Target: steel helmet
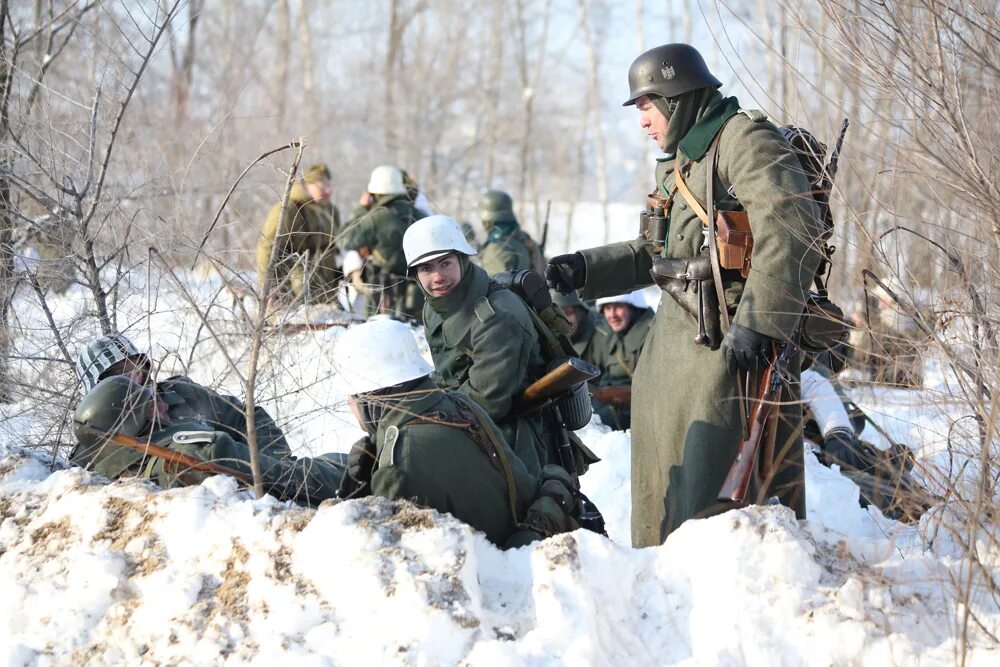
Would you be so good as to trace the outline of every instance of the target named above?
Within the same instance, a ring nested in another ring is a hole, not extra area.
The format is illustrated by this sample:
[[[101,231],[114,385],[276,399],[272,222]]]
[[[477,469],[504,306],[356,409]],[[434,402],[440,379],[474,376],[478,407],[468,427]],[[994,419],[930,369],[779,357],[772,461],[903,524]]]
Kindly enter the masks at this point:
[[[441,214],[426,217],[415,222],[404,232],[403,247],[408,269],[418,264],[433,260],[453,252],[473,256],[478,253],[469,243],[460,225],[451,217]]]
[[[722,84],[709,70],[701,54],[691,45],[679,43],[658,46],[649,50],[637,57],[630,67],[628,75],[630,91],[628,100],[622,106],[634,105],[638,97],[645,96],[658,96],[670,99],[700,88],[710,87],[719,88]]]
[[[508,222],[516,222],[516,218],[513,210],[513,201],[509,194],[505,192],[497,190],[490,190],[483,193],[478,204],[478,212],[481,221],[485,223]]]
[[[153,390],[150,386],[143,386],[124,376],[112,376],[97,383],[81,400],[74,413],[74,433],[80,444],[71,455],[71,462],[88,467],[93,463],[95,468],[109,477],[114,477],[143,458],[142,453],[108,443],[107,436],[111,434],[121,434],[134,437],[144,434],[150,428],[155,401]]]
[[[334,348],[334,358],[348,394],[354,396],[393,386],[428,375],[433,371],[433,366],[424,359],[419,350],[415,339],[409,327],[401,322],[389,319],[371,321],[351,327],[338,338]]]
[[[141,362],[151,367],[149,359],[145,354],[141,353],[129,339],[120,334],[112,334],[95,339],[79,352],[76,368],[76,372],[82,383],[84,393],[90,392],[100,380],[102,374],[115,364],[130,357],[141,357]]]
[[[595,306],[599,312],[604,305],[613,304],[626,304],[640,309],[648,307],[642,294],[642,290],[636,290],[627,294],[600,298],[596,300]]]
[[[377,167],[372,171],[367,188],[368,193],[379,195],[393,195],[406,194],[407,190],[403,181],[403,177],[401,172],[397,167],[389,165],[382,165]]]

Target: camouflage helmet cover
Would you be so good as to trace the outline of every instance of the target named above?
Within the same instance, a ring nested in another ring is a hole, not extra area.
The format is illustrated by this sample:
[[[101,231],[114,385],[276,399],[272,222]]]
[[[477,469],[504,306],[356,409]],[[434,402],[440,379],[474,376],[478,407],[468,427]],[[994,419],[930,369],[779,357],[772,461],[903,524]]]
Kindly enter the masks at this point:
[[[630,89],[629,97],[622,106],[634,105],[640,96],[658,96],[669,99],[697,89],[709,87],[719,88],[722,84],[709,70],[701,54],[692,46],[680,42],[658,46],[645,52],[635,59],[629,69],[628,78]]]
[[[82,383],[84,393],[90,392],[100,380],[102,374],[115,364],[130,357],[139,357],[144,364],[150,365],[148,357],[139,351],[128,338],[120,334],[110,334],[93,340],[79,352],[76,368],[76,372]]]

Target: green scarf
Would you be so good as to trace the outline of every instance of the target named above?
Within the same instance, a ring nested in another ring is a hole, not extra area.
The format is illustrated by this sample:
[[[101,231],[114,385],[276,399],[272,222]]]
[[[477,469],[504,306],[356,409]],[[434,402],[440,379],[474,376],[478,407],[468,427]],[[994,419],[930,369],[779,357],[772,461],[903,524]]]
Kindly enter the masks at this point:
[[[676,153],[678,145],[688,132],[700,119],[707,109],[722,98],[721,92],[714,88],[701,88],[683,94],[675,99],[676,105],[671,114],[671,102],[665,98],[657,96],[651,97],[652,104],[669,120],[663,152],[669,154]]]

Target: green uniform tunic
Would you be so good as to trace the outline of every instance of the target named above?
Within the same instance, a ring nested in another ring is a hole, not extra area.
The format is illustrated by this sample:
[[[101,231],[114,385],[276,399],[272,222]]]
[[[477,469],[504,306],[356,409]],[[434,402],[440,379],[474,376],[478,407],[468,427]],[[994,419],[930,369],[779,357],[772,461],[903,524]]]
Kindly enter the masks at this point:
[[[222,395],[183,376],[174,376],[156,384],[159,399],[168,405],[167,418],[172,422],[201,422],[209,429],[227,433],[236,440],[245,442],[247,438],[247,424],[244,412],[244,403],[234,396]],[[284,435],[264,408],[257,405],[253,411],[256,437],[261,453],[280,458],[290,456],[290,450]]]
[[[538,475],[548,460],[548,439],[538,412],[519,417],[513,414],[513,402],[531,382],[545,373],[538,336],[524,302],[512,292],[493,283],[482,268],[463,260],[464,275],[460,283],[445,297],[430,298],[424,306],[423,315],[427,341],[435,364],[435,379],[444,387],[461,392],[480,405],[500,428],[506,440],[531,474]]]
[[[276,497],[314,507],[324,500],[335,498],[346,469],[346,454],[327,454],[313,458],[279,458],[261,453],[260,466],[265,491]],[[149,441],[202,460],[215,462],[247,475],[251,475],[249,447],[243,442],[233,438],[226,432],[213,430],[206,424],[199,422],[185,422],[172,424],[151,434]],[[163,489],[198,484],[213,473],[180,470],[156,457],[150,457],[137,475],[150,479]]]
[[[276,285],[286,284],[286,290],[297,296],[302,294],[307,285],[304,258],[308,253],[309,276],[308,281],[309,298],[313,301],[335,301],[340,273],[337,267],[337,237],[340,232],[340,214],[335,206],[314,202],[302,182],[297,181],[293,184],[287,205],[283,212],[280,203],[269,211],[257,249],[257,265],[260,285],[262,286],[274,244],[279,243],[274,262]]]
[[[600,335],[595,351],[593,363],[601,369],[601,374],[596,383],[599,387],[612,386],[630,386],[644,345],[654,320],[655,314],[651,308],[635,309],[634,319],[623,333],[616,333],[607,328]],[[617,430],[628,429],[631,424],[631,409],[627,406],[615,406],[602,404],[595,399],[594,406],[595,410],[605,424]]]
[[[375,495],[391,499],[409,499],[443,513],[449,513],[485,534],[490,541],[500,546],[505,545],[519,528],[519,522],[524,517],[538,490],[538,479],[527,471],[521,461],[500,437],[496,427],[480,408],[463,396],[439,390],[430,379],[407,393],[409,398],[391,402],[379,422],[373,438],[376,449],[376,465],[371,478],[371,491]],[[491,430],[495,434],[491,439],[486,433]],[[476,424],[472,430],[466,424]]]
[[[415,207],[405,194],[397,195],[379,195],[371,208],[357,207],[352,218],[345,226],[346,237],[345,248],[351,250],[367,249],[367,254],[378,275],[368,276],[370,282],[385,287],[385,292],[372,295],[369,303],[371,314],[377,309],[386,310],[385,304],[378,304],[382,298],[387,298],[393,312],[402,313],[415,317],[419,315],[423,302],[422,292],[408,276],[402,240],[406,230],[413,222],[424,217],[424,213]]]
[[[515,224],[512,228],[503,228],[500,223],[496,223],[481,248],[478,257],[480,265],[492,276],[502,272],[529,269],[541,272],[544,270],[544,260],[538,247],[532,238]]]
[[[742,432],[735,379],[728,374],[723,353],[694,344],[698,323],[668,295],[664,294],[633,379],[632,406],[632,538],[634,547],[658,545],[683,521],[725,510],[715,499],[740,442]],[[733,271],[724,271],[723,280],[733,322],[780,340],[789,338],[803,307],[804,298],[820,258],[816,243],[820,233],[818,213],[796,156],[774,126],[765,120],[732,113],[720,136],[715,185],[717,208],[737,209],[741,204],[748,212],[754,237],[753,266],[746,281]],[[582,298],[616,295],[651,284],[651,246],[638,240],[583,251],[588,275]],[[763,501],[775,494],[801,518],[805,515],[803,461],[800,435],[801,414],[794,385],[782,410],[775,451],[781,455],[773,482],[753,499]],[[726,108],[720,94],[713,92],[699,119],[680,143],[681,164],[691,164],[686,183],[702,200],[706,191],[708,146],[736,103],[732,97]],[[665,257],[677,258],[699,257],[704,238],[701,221],[678,193],[670,211]],[[660,162],[656,181],[667,194],[674,189],[673,160]]]

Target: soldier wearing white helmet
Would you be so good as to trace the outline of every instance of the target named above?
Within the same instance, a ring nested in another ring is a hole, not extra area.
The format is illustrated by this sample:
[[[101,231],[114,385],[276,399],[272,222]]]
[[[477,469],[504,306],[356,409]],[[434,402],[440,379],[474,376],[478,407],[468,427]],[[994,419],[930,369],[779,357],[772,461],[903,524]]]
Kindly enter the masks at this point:
[[[604,391],[600,389],[612,387],[618,388],[631,387],[634,372],[654,319],[655,312],[647,306],[640,291],[634,291],[626,294],[596,299],[596,308],[606,324],[595,348],[593,363],[602,369],[594,394],[601,398],[594,400],[594,409],[605,424],[617,430],[628,429],[631,424],[630,392]]]
[[[549,448],[550,438],[539,413],[518,416],[513,413],[514,400],[530,383],[544,374],[545,366],[537,333],[527,308],[521,298],[491,280],[486,271],[468,261],[476,252],[467,241],[459,224],[449,216],[435,215],[419,221],[407,230],[403,242],[408,267],[427,299],[423,309],[423,320],[439,384],[467,395],[480,405],[500,427],[506,440],[531,473],[538,474],[550,459]]]
[[[403,234],[413,222],[424,217],[424,213],[415,208],[408,195],[401,171],[396,166],[382,165],[373,170],[366,190],[346,227],[348,237],[345,242],[345,249],[358,251],[367,264],[366,279],[374,285],[372,296],[372,310],[418,316],[422,303],[420,292],[407,278],[406,264],[402,247]]]
[[[407,499],[452,515],[484,533],[497,546],[520,546],[536,539],[575,528],[571,508],[575,500],[572,483],[558,468],[546,470],[543,482],[529,472],[507,444],[496,425],[481,408],[462,394],[441,390],[430,378],[433,368],[421,355],[409,327],[391,320],[378,320],[350,328],[336,343],[334,355],[346,385],[352,410],[368,434],[352,447],[339,495],[348,499],[372,495],[393,499]]]

